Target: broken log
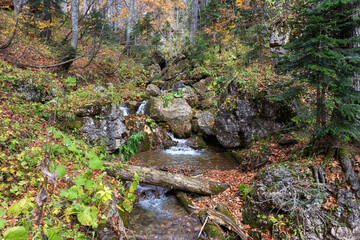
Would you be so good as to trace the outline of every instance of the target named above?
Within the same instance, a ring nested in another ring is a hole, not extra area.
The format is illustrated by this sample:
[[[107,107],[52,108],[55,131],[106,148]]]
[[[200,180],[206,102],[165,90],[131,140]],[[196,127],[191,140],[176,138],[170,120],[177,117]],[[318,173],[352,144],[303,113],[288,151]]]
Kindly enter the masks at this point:
[[[224,235],[225,235],[220,226],[214,222],[210,222],[208,221],[209,217],[207,213],[207,210],[204,209],[200,211],[199,216],[200,219],[203,224],[203,227],[206,233],[210,239],[219,240],[224,240],[226,239]],[[201,232],[200,233],[201,235]]]
[[[177,198],[189,214],[190,214],[194,213],[195,209],[193,208],[194,206],[192,202],[187,196],[185,192],[181,191],[176,191],[176,196]]]
[[[139,182],[168,188],[172,189],[186,191],[206,195],[219,194],[229,188],[229,185],[223,183],[194,178],[178,174],[166,172],[149,168],[143,167],[124,164],[122,168],[117,167],[112,164],[108,163],[104,165],[111,168],[106,170],[109,175],[113,177],[128,181],[133,180],[134,173],[137,173],[139,177]]]
[[[224,226],[230,230],[234,232],[243,240],[247,240],[248,238],[239,225],[235,223],[235,221],[224,214],[218,211],[212,210],[213,209],[208,209],[206,212],[211,220],[219,224],[220,225]]]

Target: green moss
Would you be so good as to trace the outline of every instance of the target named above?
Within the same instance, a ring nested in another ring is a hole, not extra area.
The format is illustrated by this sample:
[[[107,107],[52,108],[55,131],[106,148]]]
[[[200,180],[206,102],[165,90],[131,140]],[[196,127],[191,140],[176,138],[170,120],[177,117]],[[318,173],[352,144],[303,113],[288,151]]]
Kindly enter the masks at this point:
[[[214,194],[218,194],[224,191],[228,188],[229,188],[229,185],[225,184],[219,184],[214,182],[210,182],[210,189]]]

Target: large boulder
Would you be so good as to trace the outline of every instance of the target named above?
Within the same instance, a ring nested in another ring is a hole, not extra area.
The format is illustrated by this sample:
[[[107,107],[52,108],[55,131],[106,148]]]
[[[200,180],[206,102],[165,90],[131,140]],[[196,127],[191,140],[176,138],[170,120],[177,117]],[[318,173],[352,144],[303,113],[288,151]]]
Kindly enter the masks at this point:
[[[282,230],[282,226],[286,226],[289,230],[287,234],[292,234],[291,239],[310,239],[314,240],[331,239],[354,240],[359,239],[360,233],[360,205],[355,201],[355,197],[352,193],[345,189],[338,190],[337,199],[327,193],[326,188],[322,185],[317,185],[311,170],[308,166],[301,163],[288,163],[273,165],[258,173],[254,179],[253,186],[247,196],[242,208],[244,222],[254,228],[266,229],[270,230],[272,237],[280,239],[286,239],[286,233]]]
[[[213,127],[215,123],[215,120],[216,114],[214,110],[210,110],[202,113],[198,119],[198,125],[201,131],[206,134],[209,135],[215,135],[214,132]]]
[[[41,101],[44,96],[44,95],[38,87],[37,87],[32,83],[27,82],[20,80],[19,79],[19,84],[17,85],[16,86],[18,92],[20,93],[22,98],[28,101],[39,102]]]
[[[194,91],[190,86],[184,86],[186,87],[182,88],[182,98],[185,99],[188,104],[192,107],[197,107],[199,103],[198,101],[198,97],[196,93]]]
[[[151,119],[143,115],[134,117],[128,116],[125,122],[127,128],[131,135],[142,133],[144,134],[144,138],[141,142],[139,146],[139,151],[146,151],[152,149],[160,149],[164,148],[166,149],[176,145],[177,143],[173,141],[169,135]]]
[[[163,122],[167,123],[170,127],[171,131],[173,132],[175,136],[182,138],[187,137],[191,134],[191,121],[193,114],[192,108],[188,104],[184,99],[180,98],[172,98],[168,99],[168,101],[164,103],[164,99],[158,98],[154,98],[149,100],[148,104],[147,104],[145,113],[151,118],[158,122]]]
[[[151,96],[156,97],[160,95],[161,93],[161,91],[159,87],[153,84],[149,84],[146,89],[146,92]]]
[[[209,77],[205,79],[203,79],[197,82],[192,85],[198,95],[200,101],[201,100],[207,99],[206,93],[210,90],[208,89],[211,85],[213,81],[213,78]]]
[[[286,50],[284,48],[285,45],[289,43],[290,34],[291,32],[291,28],[287,25],[285,21],[280,20],[272,25],[271,28],[271,32],[269,44],[270,46],[270,52],[275,55],[282,56],[286,54]],[[271,58],[271,62],[273,66],[277,65],[279,61],[278,58],[273,57],[275,58]]]
[[[246,92],[242,91],[234,80],[228,87],[219,101],[219,110],[215,120],[214,129],[214,133],[222,146],[229,149],[243,147],[250,147],[254,141],[265,137],[285,127],[287,123],[289,123],[293,114],[291,108],[281,102],[277,102],[270,100],[266,93],[259,93],[256,97],[252,96],[248,96]]]
[[[126,142],[126,137],[128,137],[128,132],[125,125],[123,121],[125,120],[120,109],[113,103],[109,104],[96,104],[88,106],[82,107],[76,114],[75,122],[78,122],[78,124],[74,124],[73,127],[78,127],[82,135],[89,143],[94,144],[98,144],[102,142],[106,145],[107,151],[112,152],[120,148],[120,146]]]

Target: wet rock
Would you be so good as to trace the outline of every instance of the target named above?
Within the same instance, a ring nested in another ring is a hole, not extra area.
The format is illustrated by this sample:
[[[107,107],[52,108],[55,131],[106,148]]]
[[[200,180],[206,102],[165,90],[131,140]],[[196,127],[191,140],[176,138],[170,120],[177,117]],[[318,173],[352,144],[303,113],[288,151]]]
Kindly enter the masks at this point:
[[[149,95],[155,97],[156,97],[160,95],[161,93],[161,92],[160,88],[153,84],[149,84],[146,89],[147,93],[151,94]]]
[[[125,103],[126,107],[130,109],[131,114],[135,113],[141,104],[141,102],[135,101],[128,101]]]
[[[197,135],[199,136],[192,136],[186,143],[186,145],[194,149],[201,150],[206,148],[206,144],[202,137],[203,136]]]
[[[199,103],[198,101],[198,97],[197,95],[191,87],[187,86],[185,86],[182,90],[182,98],[186,100],[188,104],[192,107],[197,107]]]
[[[315,185],[311,170],[306,166],[300,163],[284,163],[270,166],[255,176],[253,186],[246,199],[243,206],[243,217],[244,223],[263,230],[267,229],[271,231],[272,237],[279,238],[285,234],[280,231],[280,224],[284,216],[288,219],[288,223],[290,227],[291,239],[313,239],[317,240],[326,239],[359,239],[360,229],[357,218],[360,212],[360,207],[352,194],[346,190],[340,190],[337,204],[341,207],[347,208],[344,204],[354,203],[348,211],[344,211],[339,215],[334,214],[334,212],[323,208],[324,202],[329,196],[324,187]],[[267,216],[272,215],[275,220],[271,221]],[[346,221],[350,217],[352,221]],[[354,222],[354,224],[349,223]]]
[[[191,121],[193,114],[193,112],[191,108],[185,100],[181,98],[172,98],[168,100],[167,106],[164,106],[164,100],[159,98],[154,99],[150,99],[147,105],[145,113],[151,118],[158,122],[165,122],[170,126],[171,132],[173,132],[175,136],[182,138],[188,137],[191,133]]]
[[[198,124],[201,131],[208,135],[214,135],[213,127],[215,122],[215,119],[216,115],[214,110],[210,110],[202,113],[198,119]]]
[[[228,149],[242,147],[250,147],[253,142],[272,134],[286,126],[291,120],[293,113],[290,108],[282,102],[275,102],[271,100],[264,94],[260,94],[255,97],[250,97],[238,87],[236,82],[231,82],[219,102],[219,111],[215,119],[214,132],[221,145]]]
[[[166,91],[177,92],[178,92],[180,88],[181,89],[185,87],[184,83],[181,81],[173,80],[175,81],[169,81],[164,83],[162,87],[162,90]]]
[[[166,149],[176,145],[176,141],[175,143],[168,134],[151,119],[144,116],[141,118],[137,118],[133,120],[128,119],[126,125],[131,136],[138,133],[143,133],[145,138],[141,142],[139,146],[139,152],[146,151],[152,149]]]
[[[98,144],[102,142],[105,144],[107,151],[112,152],[116,151],[120,146],[126,142],[125,138],[129,135],[123,122],[125,120],[122,115],[121,110],[113,103],[111,104],[96,104],[84,107],[83,107],[77,112],[75,121],[80,121],[79,125],[74,125],[75,128],[79,128],[80,132],[85,139],[91,144]]]

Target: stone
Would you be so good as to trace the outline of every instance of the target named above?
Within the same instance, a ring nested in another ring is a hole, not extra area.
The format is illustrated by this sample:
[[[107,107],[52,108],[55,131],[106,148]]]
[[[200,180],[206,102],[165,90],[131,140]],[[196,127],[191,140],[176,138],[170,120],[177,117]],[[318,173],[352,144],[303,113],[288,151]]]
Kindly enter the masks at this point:
[[[284,137],[286,136],[282,137],[278,140],[278,142],[279,144],[284,146],[293,145],[298,143],[298,140],[295,138]]]
[[[151,119],[144,116],[135,120],[128,120],[126,126],[131,136],[138,133],[144,133],[144,140],[142,140],[139,146],[139,150],[140,152],[149,150],[154,149],[166,149],[176,145],[176,141],[175,143],[168,134]]]
[[[203,79],[197,82],[192,85],[199,97],[199,100],[203,100],[207,98],[206,95],[206,94],[208,91],[208,89],[211,85],[213,81],[213,78],[209,77],[205,79]]]
[[[188,104],[184,99],[180,98],[172,98],[168,100],[168,105],[164,107],[164,100],[159,98],[153,98],[155,99],[150,99],[147,105],[145,112],[146,115],[158,122],[165,122],[170,126],[171,132],[173,132],[176,137],[184,138],[191,135],[191,121],[193,114],[192,108]]]
[[[141,102],[135,101],[127,101],[125,104],[128,109],[130,109],[131,114],[136,113],[137,110],[141,104]]]
[[[228,149],[240,148],[245,147],[249,147],[256,141],[276,132],[281,129],[286,127],[287,124],[291,122],[291,119],[294,114],[290,107],[281,102],[276,102],[271,100],[265,95],[260,94],[256,97],[250,97],[238,87],[236,82],[231,82],[219,101],[218,113],[215,118],[214,133],[217,139],[221,145]]]
[[[213,98],[207,98],[202,100],[201,100],[200,104],[200,108],[204,110],[212,108],[214,108],[216,105]]]
[[[215,123],[215,117],[216,115],[214,109],[213,111],[209,110],[202,113],[198,119],[198,123],[200,130],[204,133],[208,135],[215,135],[213,129],[213,127]]]
[[[121,144],[126,143],[126,138],[128,137],[128,133],[125,126],[123,122],[125,120],[120,110],[114,103],[101,105],[102,104],[96,104],[80,108],[76,115],[77,117],[82,119],[82,127],[80,128],[80,132],[82,135],[89,143],[94,145],[103,142],[105,145],[108,152],[113,152],[120,148]]]
[[[192,107],[197,107],[199,103],[198,101],[198,97],[196,93],[194,92],[193,88],[192,88],[188,86],[184,86],[186,87],[182,88],[182,98],[186,100],[188,104]]]
[[[153,84],[149,84],[146,89],[146,91],[151,95],[149,96],[155,97],[159,96],[161,93],[161,91],[159,87]]]
[[[166,68],[163,69],[161,73],[162,79],[166,81],[173,80],[182,80],[189,79],[189,75],[186,70],[188,70],[191,63],[190,61],[185,54],[180,54],[180,55],[171,60],[167,65]]]
[[[286,50],[283,48],[289,41],[291,29],[286,23],[285,21],[280,20],[272,25],[271,29],[270,42],[269,40],[270,50],[271,54],[282,56],[286,54]],[[278,58],[271,58],[271,62],[273,66],[277,65],[279,61]]]
[[[41,91],[33,84],[31,83],[26,83],[24,82],[18,86],[18,90],[21,94],[22,98],[28,101],[39,102],[42,100],[43,95]]]

